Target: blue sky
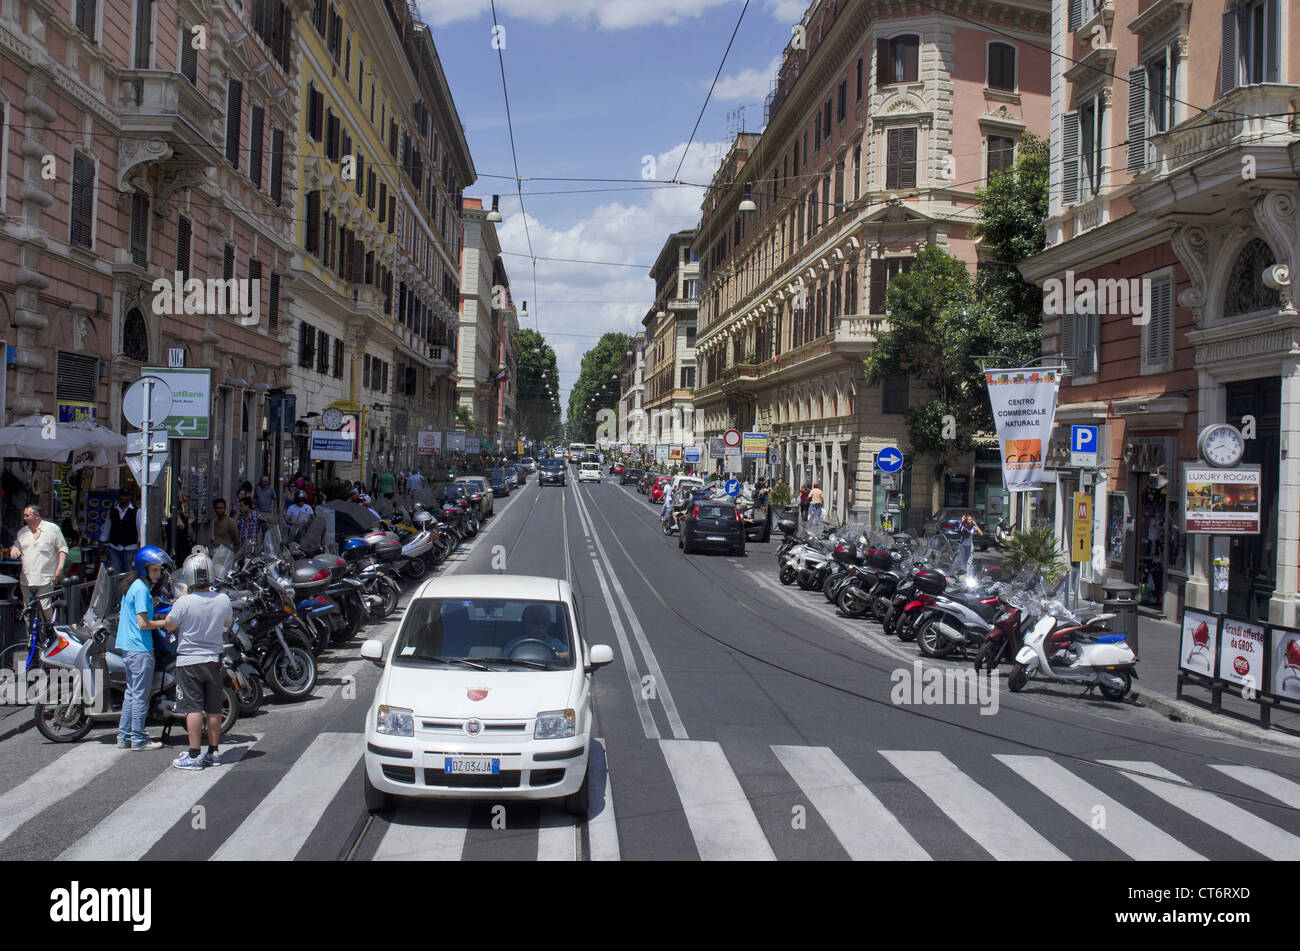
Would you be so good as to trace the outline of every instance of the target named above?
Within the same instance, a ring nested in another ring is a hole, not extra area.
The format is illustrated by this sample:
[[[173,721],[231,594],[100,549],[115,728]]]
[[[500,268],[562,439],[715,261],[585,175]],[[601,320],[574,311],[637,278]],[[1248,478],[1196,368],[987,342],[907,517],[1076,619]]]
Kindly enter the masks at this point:
[[[524,206],[534,255],[642,265],[628,268],[538,260],[535,290],[527,238],[513,179],[514,171],[488,0],[420,0],[422,19],[430,24],[480,179],[465,192],[489,203],[492,192],[502,195],[500,235],[504,256],[515,299],[528,301],[529,315],[520,325],[540,329],[557,353],[564,407],[583,353],[607,330],[636,333],[654,294],[647,272],[668,234],[696,224],[703,189],[642,185],[643,158],[654,156],[653,178],[672,179],[744,0],[496,0],[520,177],[634,179],[630,182],[524,182]],[[802,0],[752,0],[678,179],[707,184],[728,142],[728,112],[745,106],[745,131],[760,130],[763,105],[782,52],[806,6]],[[574,190],[579,194],[541,194]]]

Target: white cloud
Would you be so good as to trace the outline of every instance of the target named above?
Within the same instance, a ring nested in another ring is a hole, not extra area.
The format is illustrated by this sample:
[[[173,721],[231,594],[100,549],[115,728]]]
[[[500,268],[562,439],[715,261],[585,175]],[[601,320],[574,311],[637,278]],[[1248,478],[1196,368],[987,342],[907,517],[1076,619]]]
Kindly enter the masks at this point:
[[[704,189],[696,187],[658,187],[648,191],[626,193],[632,198],[604,201],[580,219],[558,218],[547,220],[547,201],[526,199],[528,237],[516,197],[501,194],[502,224],[497,227],[502,250],[527,253],[529,236],[534,254],[541,258],[562,258],[638,265],[627,267],[538,260],[536,290],[533,284],[532,262],[525,256],[508,254],[503,258],[516,302],[529,301],[529,317],[520,319],[521,326],[540,330],[555,350],[561,378],[561,401],[567,413],[568,394],[578,375],[582,356],[605,332],[614,331],[633,335],[643,329],[641,322],[653,301],[654,289],[648,272],[669,234],[696,226]],[[702,142],[693,144],[678,176],[680,181],[707,183],[713,177],[720,149],[724,154],[728,143]],[[671,178],[684,152],[685,142],[656,155],[657,179]],[[538,183],[538,190],[548,188],[550,183]]]
[[[746,69],[737,74],[720,76],[712,98],[722,101],[762,102],[771,91],[773,79],[781,63],[782,57],[778,53],[763,70]],[[705,80],[702,84],[707,88],[709,81]]]
[[[496,7],[498,23],[505,25],[507,49],[509,42],[509,20],[514,19],[550,23],[565,19],[581,26],[595,25],[601,29],[614,30],[653,25],[675,25],[686,20],[697,20],[710,8],[727,4],[734,0],[595,0],[497,0]],[[489,0],[420,0],[421,19],[433,26],[482,17],[491,19]],[[485,43],[490,41],[490,30],[484,34]]]
[[[775,18],[786,21],[792,24],[800,23],[809,5],[808,0],[767,0],[767,7]]]

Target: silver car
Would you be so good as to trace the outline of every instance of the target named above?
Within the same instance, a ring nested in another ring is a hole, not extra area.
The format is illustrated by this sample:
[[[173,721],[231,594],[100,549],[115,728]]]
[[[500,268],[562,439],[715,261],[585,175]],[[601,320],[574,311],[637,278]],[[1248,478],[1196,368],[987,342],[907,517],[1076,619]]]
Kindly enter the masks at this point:
[[[462,476],[455,479],[456,483],[465,483],[470,494],[482,494],[482,513],[485,518],[494,515],[494,495],[486,476]]]

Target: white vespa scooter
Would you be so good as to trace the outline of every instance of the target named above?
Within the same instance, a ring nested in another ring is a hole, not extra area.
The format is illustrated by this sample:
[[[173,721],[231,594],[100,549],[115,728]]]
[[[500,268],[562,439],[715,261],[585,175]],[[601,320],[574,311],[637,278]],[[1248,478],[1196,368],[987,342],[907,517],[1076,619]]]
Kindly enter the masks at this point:
[[[1041,676],[1046,679],[1080,684],[1089,688],[1098,687],[1107,699],[1121,700],[1127,695],[1136,676],[1136,658],[1123,633],[1110,633],[1101,624],[1115,614],[1096,614],[1085,623],[1057,598],[1042,600],[1038,619],[1027,633],[1008,678],[1008,688],[1015,693],[1024,688],[1030,677]]]

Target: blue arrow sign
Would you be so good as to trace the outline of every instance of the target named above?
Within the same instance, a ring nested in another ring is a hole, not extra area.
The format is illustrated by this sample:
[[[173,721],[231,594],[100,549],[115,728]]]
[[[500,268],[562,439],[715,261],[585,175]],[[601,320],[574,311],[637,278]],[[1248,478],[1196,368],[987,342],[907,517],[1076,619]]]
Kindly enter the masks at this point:
[[[1071,430],[1071,452],[1088,453],[1094,453],[1098,451],[1098,427],[1090,426],[1072,425]]]
[[[904,458],[902,453],[894,447],[887,447],[877,455],[876,460],[877,465],[883,472],[892,473],[899,471],[903,464]]]
[[[740,488],[740,482],[734,478],[726,481],[725,486],[725,490],[728,495],[734,496],[738,495]]]

